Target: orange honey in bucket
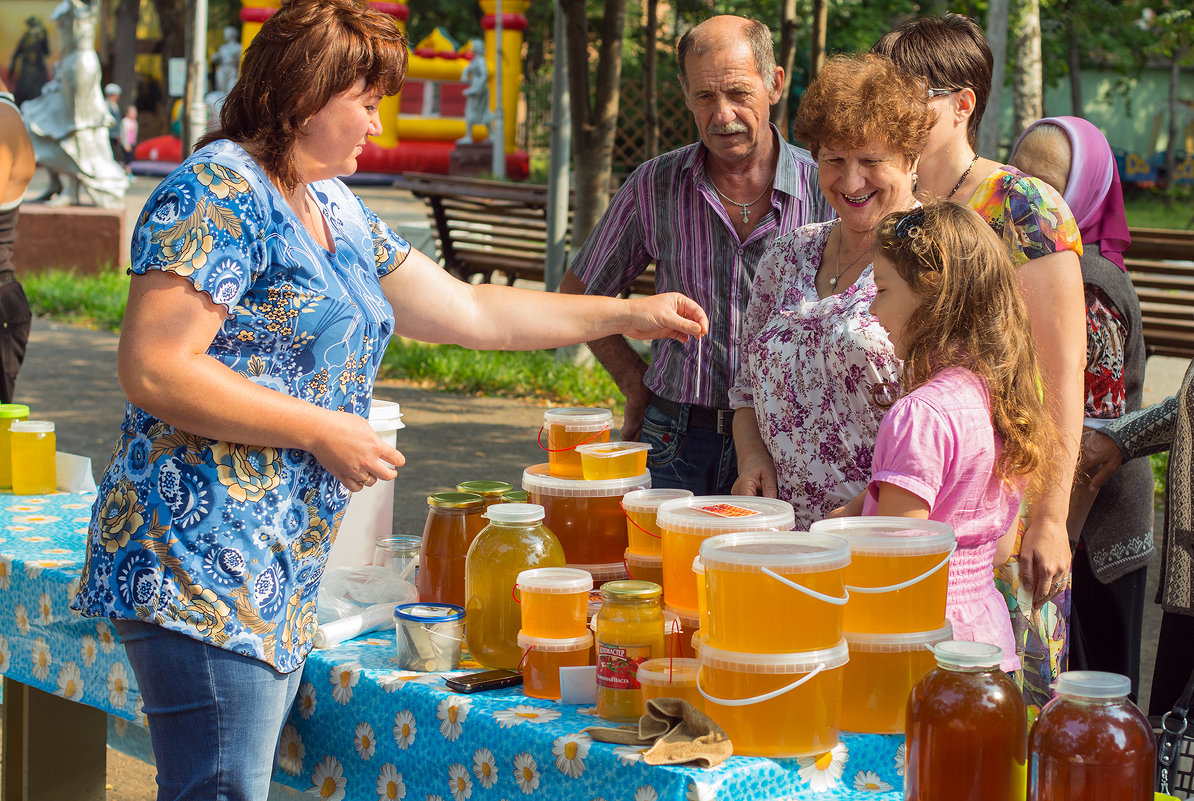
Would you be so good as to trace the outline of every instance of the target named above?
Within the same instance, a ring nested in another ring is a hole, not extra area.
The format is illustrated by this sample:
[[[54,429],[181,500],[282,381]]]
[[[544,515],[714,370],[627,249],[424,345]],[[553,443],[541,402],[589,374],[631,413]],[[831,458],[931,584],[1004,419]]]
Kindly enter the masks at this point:
[[[625,519],[621,506],[622,497],[629,492],[650,487],[650,474],[645,474],[627,479],[600,481],[560,478],[549,474],[547,464],[538,464],[524,469],[522,485],[532,502],[544,507],[546,525],[556,534],[564,549],[569,565],[621,564],[628,543]]]
[[[904,733],[907,699],[912,689],[922,677],[935,667],[936,661],[929,646],[952,638],[952,628],[948,623],[937,631],[906,634],[868,634],[844,633],[851,654],[843,675],[843,694],[839,721],[842,729],[854,732],[881,734],[900,734]]]
[[[638,554],[662,554],[662,534],[656,522],[658,508],[662,503],[679,498],[692,497],[693,493],[687,490],[668,488],[638,490],[627,493],[622,500],[622,507],[627,519],[627,531],[630,550]]]
[[[627,549],[624,558],[626,565],[626,570],[630,578],[647,581],[662,585],[662,554],[642,554],[634,553],[631,549]]]
[[[17,420],[10,425],[12,470],[12,490],[14,494],[42,495],[54,492],[57,484],[56,465],[55,427],[53,422],[38,420]]]
[[[522,665],[524,694],[530,697],[559,700],[561,696],[559,671],[561,667],[577,667],[589,665],[593,639],[592,634],[586,631],[584,635],[573,638],[556,639],[531,637],[520,631],[517,640],[524,653]]]
[[[663,582],[666,602],[671,606],[694,610],[698,608],[697,578],[692,571],[693,560],[698,556],[701,543],[709,537],[724,533],[766,530],[789,530],[795,522],[794,511],[789,503],[777,499],[742,496],[695,496],[668,501],[660,506],[657,515],[657,524],[662,532]]]
[[[810,531],[835,534],[845,537],[850,544],[851,562],[844,575],[852,598],[845,608],[844,629],[858,633],[899,633],[936,630],[944,622],[949,560],[955,543],[951,527],[941,522],[887,517],[854,517],[813,522]]]
[[[646,443],[621,441],[617,442],[591,443],[577,445],[576,450],[580,456],[582,472],[582,477],[586,480],[606,480],[633,477],[647,472],[647,453],[651,446]]]
[[[576,450],[576,446],[589,443],[609,443],[612,423],[612,413],[609,409],[587,408],[559,408],[545,410],[543,424],[550,475],[561,478],[581,478],[583,474],[579,454]]]
[[[704,633],[708,645],[730,651],[750,653],[790,653],[834,647],[842,638],[843,610],[848,597],[844,590],[844,570],[850,561],[849,544],[842,538],[832,535],[797,532],[747,532],[721,535],[703,541],[700,558],[705,570],[705,598],[708,605]],[[779,613],[797,625],[777,625],[776,615],[767,612]]]
[[[521,631],[531,638],[575,638],[587,634],[587,610],[589,593],[593,586],[593,578],[587,571],[564,567],[548,567],[524,571],[517,576],[517,586],[521,610]]]
[[[806,757],[830,752],[839,742],[838,712],[842,689],[842,669],[850,657],[844,640],[833,648],[820,651],[790,654],[744,654],[715,649],[698,640],[699,688],[705,701],[705,712],[724,729],[732,742],[734,755],[770,757]]]
[[[651,659],[638,666],[638,679],[643,691],[644,703],[655,698],[677,698],[687,701],[698,710],[704,710],[704,700],[697,688],[697,677],[700,664],[695,658],[670,658]]]

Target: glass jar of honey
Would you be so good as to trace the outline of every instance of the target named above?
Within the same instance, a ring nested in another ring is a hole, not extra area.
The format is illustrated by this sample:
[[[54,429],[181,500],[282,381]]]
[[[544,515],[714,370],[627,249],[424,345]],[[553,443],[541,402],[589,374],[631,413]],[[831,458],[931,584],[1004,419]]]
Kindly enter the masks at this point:
[[[653,582],[634,580],[617,580],[604,583],[600,589],[602,604],[596,619],[597,670],[596,675],[596,710],[598,715],[607,720],[621,722],[636,722],[644,712],[644,697],[637,675],[638,668],[644,661],[665,656],[664,621],[661,604],[662,588]]]
[[[13,422],[27,419],[30,412],[29,406],[22,404],[0,404],[0,489],[10,489],[12,485],[12,467],[10,427]]]
[[[1028,800],[1033,801],[1152,801],[1156,745],[1149,721],[1128,698],[1131,688],[1130,678],[1118,674],[1092,671],[1062,672],[1054,685],[1056,695],[1041,711],[1032,728],[1029,739],[1030,754]]]
[[[519,573],[537,568],[565,567],[564,552],[558,540],[543,523],[544,509],[535,504],[495,504],[484,513],[489,522],[473,542],[468,551],[465,574],[466,641],[472,657],[486,667],[512,669],[519,667],[523,654],[517,640],[522,622],[522,611],[515,594]]]
[[[481,515],[484,509],[484,498],[474,493],[442,492],[427,496],[428,512],[419,553],[419,568],[417,574],[417,588],[420,601],[453,604],[463,607],[466,599],[464,582],[466,558],[470,545],[486,524]]]
[[[486,508],[502,501],[501,497],[503,493],[513,490],[513,486],[506,482],[494,480],[474,480],[459,483],[456,487],[457,492],[465,492],[479,494],[484,500]]]
[[[14,494],[33,495],[44,495],[54,492],[57,484],[56,463],[55,427],[53,422],[40,420],[18,420],[10,425],[12,476],[12,490]]]
[[[1019,689],[1000,668],[1002,649],[992,644],[949,640],[938,644],[933,648],[937,665],[914,686],[908,698],[906,715],[905,794],[907,801],[997,801],[1024,799],[1026,783],[1027,733],[1026,708]]]

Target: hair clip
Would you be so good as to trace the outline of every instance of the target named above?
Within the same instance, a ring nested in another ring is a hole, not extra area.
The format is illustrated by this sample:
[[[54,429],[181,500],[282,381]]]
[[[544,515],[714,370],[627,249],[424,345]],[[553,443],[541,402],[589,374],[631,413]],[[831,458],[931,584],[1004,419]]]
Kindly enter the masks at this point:
[[[894,231],[897,239],[904,239],[915,240],[923,234],[923,226],[925,214],[923,208],[915,209],[908,213],[897,222]]]

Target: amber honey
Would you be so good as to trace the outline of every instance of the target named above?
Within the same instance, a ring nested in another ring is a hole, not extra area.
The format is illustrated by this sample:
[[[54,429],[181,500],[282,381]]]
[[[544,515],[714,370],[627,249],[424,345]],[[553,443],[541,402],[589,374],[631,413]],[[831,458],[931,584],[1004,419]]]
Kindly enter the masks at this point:
[[[850,660],[844,669],[840,722],[842,729],[854,732],[882,734],[903,734],[905,730],[907,701],[912,689],[937,663],[929,646],[951,638],[952,628],[948,623],[937,631],[908,634],[867,634],[845,633],[850,652]]]
[[[693,493],[687,490],[679,489],[660,488],[639,490],[628,493],[622,498],[622,507],[627,518],[626,523],[630,551],[641,554],[662,554],[662,534],[656,522],[658,508],[662,503],[679,498],[692,497]]]
[[[427,500],[429,510],[426,520],[419,553],[419,568],[417,574],[417,588],[420,601],[454,604],[463,607],[466,601],[465,586],[466,557],[471,543],[485,526],[486,520],[481,516],[484,509],[484,498],[473,493],[445,493],[432,494]]]
[[[647,454],[651,445],[645,443],[633,442],[607,442],[576,445],[576,450],[580,456],[582,476],[585,480],[608,480],[634,477],[647,472]]]
[[[631,580],[607,582],[601,589],[602,605],[596,620],[597,671],[596,712],[603,719],[620,722],[635,722],[643,715],[644,697],[636,673],[642,663],[665,655],[663,614],[660,604],[661,589],[654,583]]]
[[[532,502],[544,507],[546,524],[559,539],[564,548],[567,564],[586,565],[622,563],[628,542],[625,518],[621,506],[622,497],[627,493],[650,486],[650,475],[646,474],[628,479],[605,481],[586,481],[579,479],[562,479],[548,474],[546,464],[528,467],[523,473],[523,486]]]
[[[559,700],[561,696],[559,671],[561,667],[577,667],[591,664],[590,659],[593,636],[587,632],[580,637],[563,639],[535,638],[520,632],[518,636],[518,644],[524,653],[522,665],[523,681],[523,693],[530,697]]]
[[[638,667],[638,679],[643,691],[644,703],[654,698],[677,698],[687,701],[700,711],[704,709],[704,700],[697,688],[697,680],[699,664],[695,658],[671,658],[651,659]]]
[[[525,571],[517,576],[517,586],[521,612],[521,631],[529,637],[555,639],[581,637],[588,633],[587,622],[588,597],[593,585],[593,578],[587,571],[554,567]]]
[[[631,578],[641,580],[653,582],[662,586],[663,582],[662,573],[662,554],[638,554],[628,548],[624,555],[627,572]]]
[[[612,414],[609,409],[571,408],[547,409],[544,414],[543,429],[546,434],[549,474],[553,477],[579,479],[583,475],[580,456],[575,449],[579,445],[590,443],[609,443]]]
[[[54,424],[48,421],[19,420],[12,423],[10,429],[10,441],[12,465],[12,490],[14,494],[42,495],[54,492],[57,484],[56,469],[56,452]]]

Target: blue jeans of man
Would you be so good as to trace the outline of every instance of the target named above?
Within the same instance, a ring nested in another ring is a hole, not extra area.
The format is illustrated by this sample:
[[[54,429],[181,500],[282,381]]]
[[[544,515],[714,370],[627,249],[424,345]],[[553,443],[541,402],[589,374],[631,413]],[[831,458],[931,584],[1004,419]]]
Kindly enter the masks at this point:
[[[738,474],[736,454],[731,431],[725,430],[721,433],[711,429],[692,425],[690,419],[690,406],[681,404],[678,416],[673,417],[652,403],[646,408],[640,440],[651,445],[648,455],[648,469],[652,475],[652,488],[675,488],[688,489],[696,495],[729,494]]]
[[[299,687],[302,670],[282,675],[264,662],[216,647],[154,625],[133,621],[114,621],[142,693],[157,769],[158,801],[264,801],[267,797],[281,730]]]

